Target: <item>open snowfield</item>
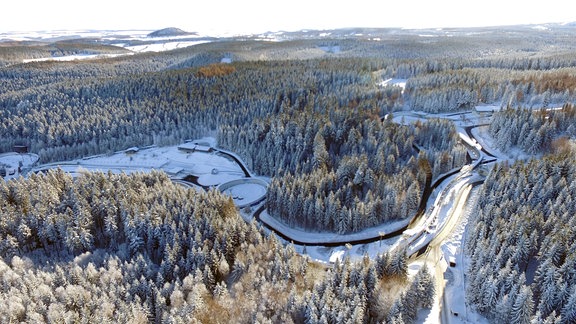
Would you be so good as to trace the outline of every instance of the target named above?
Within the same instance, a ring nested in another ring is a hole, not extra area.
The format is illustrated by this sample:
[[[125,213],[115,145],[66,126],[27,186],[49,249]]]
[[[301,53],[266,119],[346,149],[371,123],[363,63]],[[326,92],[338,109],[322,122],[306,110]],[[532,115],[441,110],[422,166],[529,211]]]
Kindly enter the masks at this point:
[[[51,40],[56,39],[68,38],[72,37],[77,38],[104,38],[111,39],[126,38],[130,37],[136,39],[146,38],[146,36],[153,30],[50,30],[46,31],[28,31],[22,32],[16,31],[4,33],[0,33],[0,39],[9,39],[19,41]]]
[[[52,57],[48,57],[33,59],[27,59],[23,60],[23,63],[51,61],[70,61],[94,59],[105,58],[110,58],[136,54],[134,53],[155,52],[159,52],[172,50],[207,43],[211,42],[207,40],[202,40],[200,41],[171,41],[138,45],[123,44],[123,47],[131,52],[120,54],[83,54]]]
[[[382,80],[382,81],[378,83],[378,85],[383,87],[388,85],[397,86],[403,89],[402,91],[404,90],[406,85],[407,79],[389,78],[390,79]]]
[[[208,40],[190,41],[182,41],[168,40],[168,41],[157,43],[138,45],[127,45],[123,47],[131,51],[140,53],[145,52],[158,52],[165,51],[197,45],[212,42]]]
[[[20,176],[20,171],[30,168],[38,161],[38,155],[30,153],[25,153],[21,154],[13,152],[0,154],[0,168],[4,168],[6,172],[5,180],[16,178]]]
[[[128,55],[132,55],[135,53],[127,53],[123,54],[83,54],[73,55],[54,57],[49,57],[34,59],[27,59],[23,60],[23,63],[37,62],[56,61],[62,62],[67,61],[85,60],[92,59],[106,58],[110,58]]]
[[[99,38],[110,44],[124,48],[132,52],[117,54],[82,54],[52,57],[47,57],[23,60],[23,63],[49,61],[67,61],[84,60],[102,58],[109,58],[145,52],[159,52],[172,50],[201,44],[211,42],[206,35],[191,34],[185,35],[158,37],[147,37],[154,30],[104,30],[100,31],[92,30],[56,30],[54,31],[18,32],[0,33],[0,41],[4,40],[23,41],[36,41],[53,42],[65,39],[82,38],[88,39],[93,38]]]
[[[132,148],[110,155],[101,155],[69,161],[57,162],[35,167],[32,171],[39,171],[58,167],[71,174],[75,174],[84,170],[93,171],[111,172],[116,173],[149,172],[153,170],[162,170],[175,178],[180,179],[188,175],[197,176],[199,185],[208,186],[215,186],[230,181],[243,178],[244,174],[240,166],[232,159],[215,151],[207,152],[182,150],[179,145],[164,147]],[[213,140],[202,140],[211,144]]]

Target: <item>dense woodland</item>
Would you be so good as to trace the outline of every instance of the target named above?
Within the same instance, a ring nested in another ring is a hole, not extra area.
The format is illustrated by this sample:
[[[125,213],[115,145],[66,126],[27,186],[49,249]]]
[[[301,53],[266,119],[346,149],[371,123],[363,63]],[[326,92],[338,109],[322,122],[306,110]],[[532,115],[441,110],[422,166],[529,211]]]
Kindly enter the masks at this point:
[[[202,192],[177,186],[163,173],[125,175],[86,173],[75,179],[60,170],[51,170],[44,174],[7,182],[0,179],[0,254],[0,297],[4,302],[0,307],[0,321],[5,322],[153,322],[228,322],[247,323],[272,321],[285,323],[322,322],[352,323],[381,321],[390,318],[412,321],[420,307],[430,307],[434,296],[434,284],[429,272],[425,267],[410,281],[407,277],[407,260],[403,252],[392,255],[384,254],[373,260],[366,257],[362,263],[354,264],[347,259],[329,268],[318,265],[297,254],[291,246],[283,246],[274,236],[264,237],[255,223],[246,223],[239,215],[231,199],[215,191]]]
[[[0,130],[6,139],[1,145],[7,151],[16,143],[29,143],[31,150],[39,154],[41,162],[63,160],[119,150],[131,146],[176,144],[186,139],[215,134],[220,145],[239,153],[258,175],[278,176],[274,179],[293,188],[303,181],[311,184],[317,180],[328,184],[325,188],[310,188],[295,195],[289,190],[270,191],[275,200],[269,206],[273,214],[290,223],[309,229],[352,232],[386,221],[411,217],[418,207],[429,168],[437,175],[465,163],[465,150],[457,141],[453,126],[448,123],[437,122],[411,129],[381,122],[381,116],[396,109],[401,102],[397,89],[379,89],[375,86],[371,69],[380,72],[386,63],[354,58],[281,62],[244,62],[231,65],[216,64],[132,75],[131,66],[98,72],[93,63],[77,63],[62,68],[80,77],[62,76],[48,68],[57,63],[33,63],[26,73],[38,73],[47,84],[40,86],[31,85],[19,91],[8,91],[0,100],[2,118],[7,121]],[[17,90],[39,80],[5,75],[11,81],[4,88]],[[313,212],[312,205],[323,210],[325,204],[339,211],[320,215]],[[294,201],[295,212],[274,202]],[[412,144],[422,145],[423,151],[419,156]],[[433,133],[434,141],[425,140],[425,132]],[[103,75],[85,78],[85,73],[99,73]],[[209,55],[198,55],[200,63]],[[358,169],[366,175],[356,176]],[[312,201],[317,197],[327,201]],[[351,217],[360,212],[363,217]]]
[[[489,29],[476,34],[458,30],[430,31],[429,38],[408,32],[366,31],[381,40],[358,37],[355,30],[335,32],[330,39],[294,34],[283,41],[223,40],[172,51],[84,61],[21,63],[25,59],[83,53],[124,53],[124,49],[79,41],[38,44],[0,42],[0,152],[10,152],[15,144],[25,144],[45,163],[114,152],[134,146],[167,145],[205,136],[215,136],[219,146],[238,153],[255,173],[271,177],[266,206],[271,215],[290,225],[308,230],[350,233],[388,221],[405,220],[415,215],[427,182],[465,164],[467,157],[453,124],[440,118],[403,126],[390,121],[395,111],[412,109],[428,112],[461,112],[483,103],[509,107],[493,114],[489,130],[496,146],[504,152],[516,148],[542,159],[494,167],[483,185],[466,246],[472,261],[468,274],[467,300],[492,321],[504,323],[570,323],[575,321],[574,204],[574,162],[571,147],[574,138],[576,45],[573,29],[565,27],[549,32],[518,28],[505,32]],[[414,323],[417,309],[432,307],[434,282],[427,267],[408,279],[406,257],[402,251],[354,263],[347,259],[330,266],[314,263],[271,235],[263,235],[257,224],[243,222],[231,200],[215,192],[198,192],[178,187],[163,173],[124,175],[86,173],[74,179],[58,170],[6,182],[0,179],[0,295],[0,322],[153,322]],[[406,88],[379,83],[389,78],[406,79]]]
[[[491,104],[496,103],[503,106],[537,108],[560,107],[567,102],[573,102],[576,97],[576,69],[572,67],[561,67],[543,71],[539,65],[532,67],[533,62],[525,61],[526,69],[518,68],[511,71],[503,61],[500,68],[479,66],[442,70],[437,72],[419,75],[409,79],[406,85],[406,100],[412,109],[434,113],[467,110],[471,109],[479,104]]]
[[[505,109],[495,113],[492,118],[489,129],[490,134],[495,140],[495,146],[504,151],[508,151],[515,147],[519,148],[528,153],[532,154],[551,153],[549,152],[561,153],[571,149],[570,139],[576,138],[576,107],[572,104],[565,104],[560,108],[548,109],[544,108],[536,110],[526,109]]]
[[[295,156],[300,163],[294,168],[281,164],[279,170],[288,170],[284,175],[275,177],[268,188],[267,206],[270,213],[278,216],[289,225],[309,229],[342,233],[354,232],[392,220],[404,219],[413,216],[418,208],[427,179],[464,164],[467,153],[462,145],[457,143],[457,136],[452,123],[441,120],[431,120],[413,127],[396,125],[390,121],[382,122],[365,117],[358,125],[327,121],[310,142],[311,135],[295,135],[296,153],[287,146],[280,154]],[[292,139],[292,131],[275,131],[272,127],[270,133],[282,133],[289,144]],[[272,162],[275,156],[265,155],[261,158]],[[303,138],[308,148],[298,144]]]
[[[576,319],[576,251],[573,243],[575,239],[576,213],[574,199],[576,195],[576,163],[573,153],[551,156],[542,159],[516,163],[512,165],[497,165],[486,180],[481,190],[476,211],[470,225],[470,234],[466,247],[471,257],[471,264],[468,273],[467,299],[496,323],[574,323]]]

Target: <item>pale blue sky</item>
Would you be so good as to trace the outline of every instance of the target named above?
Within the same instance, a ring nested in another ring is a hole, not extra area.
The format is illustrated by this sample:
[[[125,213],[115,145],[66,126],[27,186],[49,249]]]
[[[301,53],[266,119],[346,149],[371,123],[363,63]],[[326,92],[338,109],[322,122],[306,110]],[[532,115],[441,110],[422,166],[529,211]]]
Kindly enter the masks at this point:
[[[507,25],[515,24],[576,21],[576,4],[568,0],[525,1],[487,0],[470,1],[462,0],[399,0],[395,1],[379,0],[330,1],[298,0],[284,1],[246,0],[242,1],[224,0],[158,0],[154,1],[106,0],[83,1],[71,0],[9,0],[0,4],[0,32],[70,29],[156,29],[167,27],[177,27],[188,31],[211,32],[209,31],[239,33],[307,29],[325,29],[347,27],[404,27],[409,28],[432,27],[461,27]]]

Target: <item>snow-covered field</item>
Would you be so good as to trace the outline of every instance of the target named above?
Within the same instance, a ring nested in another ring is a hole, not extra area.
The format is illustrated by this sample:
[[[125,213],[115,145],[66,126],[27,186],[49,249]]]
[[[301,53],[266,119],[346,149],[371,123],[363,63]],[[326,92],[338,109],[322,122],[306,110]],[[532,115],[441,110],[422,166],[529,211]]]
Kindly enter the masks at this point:
[[[378,85],[383,87],[389,85],[397,86],[403,88],[401,89],[405,89],[405,84],[406,86],[407,79],[389,78],[390,79],[382,80]]]
[[[153,30],[48,30],[46,31],[16,31],[0,33],[0,39],[8,39],[18,41],[57,40],[58,39],[74,37],[75,38],[99,38],[114,39],[131,37],[135,39],[141,39],[146,37]]]
[[[7,180],[19,177],[21,174],[21,172],[32,167],[38,160],[38,155],[30,153],[21,153],[10,152],[0,154],[0,168],[3,168],[6,173],[4,179]]]
[[[48,57],[22,60],[25,63],[43,61],[68,61],[115,57],[145,52],[158,52],[193,46],[209,42],[212,42],[208,38],[212,36],[194,34],[174,36],[158,37],[147,37],[151,30],[56,30],[54,31],[18,32],[0,33],[0,40],[27,41],[56,41],[64,39],[77,38],[99,38],[108,43],[125,48],[131,52],[120,54],[83,54],[53,57]],[[133,45],[134,42],[141,43],[145,44]]]
[[[125,53],[123,54],[84,54],[72,55],[56,57],[49,57],[33,59],[24,59],[22,63],[38,62],[53,61],[57,61],[61,62],[68,61],[83,60],[103,58],[110,58],[128,55],[132,55],[135,53]]]
[[[197,45],[212,42],[208,40],[188,41],[166,40],[168,41],[158,43],[138,45],[128,45],[122,46],[131,51],[140,53],[145,52],[158,52],[165,51]]]
[[[35,167],[32,171],[36,172],[52,168],[60,168],[74,175],[85,170],[119,173],[146,172],[153,170],[163,170],[174,178],[181,179],[188,175],[197,176],[199,185],[208,186],[215,186],[233,180],[244,178],[244,173],[241,167],[232,159],[215,151],[206,152],[202,151],[190,151],[184,143],[183,145],[163,147],[132,148],[109,155],[100,155],[69,161],[56,162]],[[214,144],[214,139],[208,138],[200,141]]]

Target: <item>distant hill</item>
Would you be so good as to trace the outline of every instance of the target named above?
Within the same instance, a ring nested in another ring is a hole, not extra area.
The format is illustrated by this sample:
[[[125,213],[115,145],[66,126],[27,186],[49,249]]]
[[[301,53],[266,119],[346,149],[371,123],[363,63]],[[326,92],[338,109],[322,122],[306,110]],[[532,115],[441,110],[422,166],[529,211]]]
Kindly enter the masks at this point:
[[[169,27],[152,32],[147,35],[149,37],[159,37],[176,36],[191,35],[196,34],[184,31],[178,28],[173,27]]]

